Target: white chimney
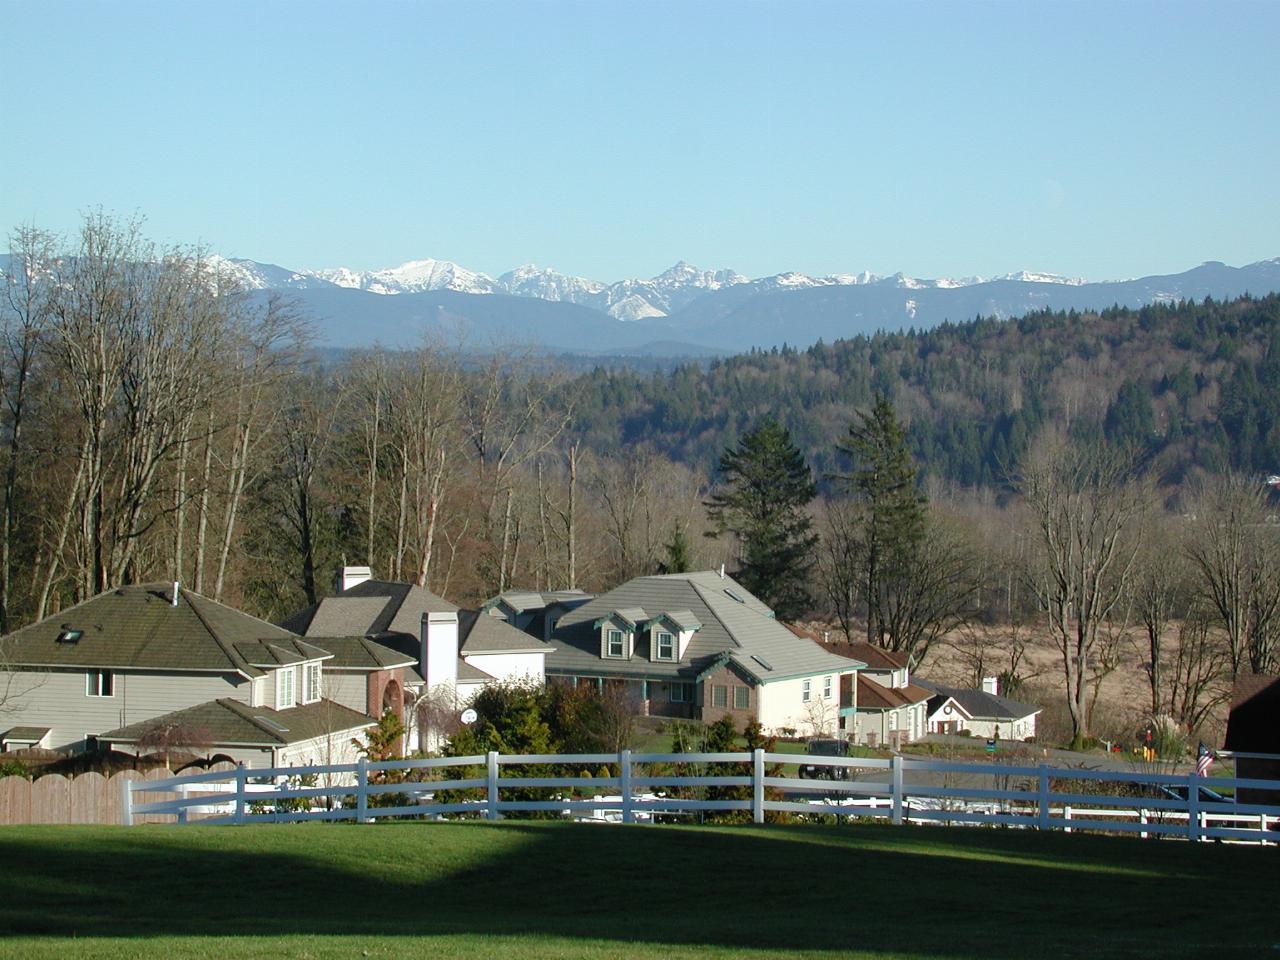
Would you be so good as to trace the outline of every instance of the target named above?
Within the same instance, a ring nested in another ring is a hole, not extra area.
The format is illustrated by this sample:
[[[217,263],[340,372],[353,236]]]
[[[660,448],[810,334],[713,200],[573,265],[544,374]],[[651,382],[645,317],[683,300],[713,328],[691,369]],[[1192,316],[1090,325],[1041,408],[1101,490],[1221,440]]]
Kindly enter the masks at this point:
[[[999,695],[999,682],[998,677],[992,676],[987,676],[982,678],[982,688],[983,692],[993,695]]]
[[[171,607],[177,607],[179,603],[179,595],[180,582],[175,580],[173,583],[173,590],[171,598]]]
[[[722,581],[725,577],[725,565],[722,563],[719,568],[719,576]]]
[[[344,566],[338,569],[337,582],[337,591],[341,593],[359,584],[372,579],[372,572],[369,566]]]
[[[458,618],[456,612],[423,612],[421,621],[420,670],[425,682],[425,690],[427,694],[443,684],[456,688],[458,656]]]

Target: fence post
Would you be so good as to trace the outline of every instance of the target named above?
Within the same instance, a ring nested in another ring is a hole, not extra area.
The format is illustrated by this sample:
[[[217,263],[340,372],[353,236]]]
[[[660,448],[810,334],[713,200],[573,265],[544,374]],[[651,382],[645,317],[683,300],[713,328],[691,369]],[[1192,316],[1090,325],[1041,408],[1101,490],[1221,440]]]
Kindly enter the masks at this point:
[[[131,779],[120,773],[122,824],[126,826],[134,826],[133,809],[133,792]]]
[[[764,750],[756,747],[753,751],[752,780],[753,793],[752,802],[753,823],[764,824],[764,778],[765,774],[764,757]]]
[[[903,820],[904,783],[903,772],[903,758],[897,754],[893,754],[890,758],[891,786],[892,809],[891,820],[894,825],[901,825]]]
[[[1049,782],[1048,764],[1039,764],[1037,829],[1043,831],[1050,829]]]
[[[1139,809],[1139,820],[1141,825],[1146,826],[1149,822],[1148,811],[1145,809]],[[1150,836],[1149,832],[1144,830],[1145,831],[1140,831],[1140,838],[1146,839]]]
[[[633,812],[631,753],[631,749],[623,749],[619,755],[621,804],[622,823],[629,824],[634,821]]]
[[[1202,839],[1200,813],[1199,779],[1194,772],[1187,776],[1188,794],[1188,839],[1193,842],[1197,842]]]
[[[486,820],[499,820],[498,804],[499,800],[498,785],[498,753],[490,750],[487,754],[487,801]]]
[[[367,812],[368,806],[368,795],[367,791],[368,781],[368,756],[361,756],[357,763],[357,781],[356,790],[357,812],[356,823],[363,823],[368,822]]]
[[[237,764],[235,780],[236,784],[234,823],[243,825],[246,821],[246,814],[247,770],[242,760]]]

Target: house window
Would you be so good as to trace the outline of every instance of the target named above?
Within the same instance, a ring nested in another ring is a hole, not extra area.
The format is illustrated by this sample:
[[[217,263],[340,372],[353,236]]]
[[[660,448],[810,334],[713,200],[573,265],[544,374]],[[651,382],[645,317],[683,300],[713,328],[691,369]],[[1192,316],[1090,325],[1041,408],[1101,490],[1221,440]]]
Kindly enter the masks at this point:
[[[809,679],[805,679],[802,684],[802,702],[810,702],[811,698],[811,682]]]
[[[86,692],[89,697],[114,697],[114,679],[113,672],[108,670],[94,670],[87,673]]]
[[[665,660],[672,661],[676,659],[675,654],[675,643],[673,635],[668,632],[659,632],[657,635],[657,649],[656,658],[659,660]]]
[[[692,702],[694,694],[693,684],[680,682],[674,682],[669,685],[670,697],[670,702],[675,703],[683,703]]]
[[[607,635],[607,656],[616,658],[620,658],[624,657],[624,646],[623,633],[615,629],[610,629]]]
[[[59,633],[55,642],[62,644],[74,644],[78,642],[83,635],[83,630],[67,629]]]
[[[292,667],[276,671],[276,710],[291,708],[296,706],[295,671]]]
[[[305,668],[305,686],[304,703],[313,703],[321,700],[321,663],[308,663]]]
[[[734,710],[745,710],[749,709],[749,688],[742,686],[734,686]]]
[[[823,699],[832,699],[832,677],[828,676],[824,678],[823,693]]]
[[[718,708],[723,708],[727,707],[727,687],[722,685],[714,685],[712,688],[712,706]]]

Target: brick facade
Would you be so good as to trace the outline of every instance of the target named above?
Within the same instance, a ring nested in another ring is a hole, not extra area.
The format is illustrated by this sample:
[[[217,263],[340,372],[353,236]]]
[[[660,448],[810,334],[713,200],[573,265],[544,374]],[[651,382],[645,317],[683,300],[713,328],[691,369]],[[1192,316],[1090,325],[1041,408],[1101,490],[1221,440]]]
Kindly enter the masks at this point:
[[[699,685],[698,698],[701,719],[706,723],[712,723],[727,715],[732,716],[738,728],[758,718],[758,688],[749,681],[746,676],[729,664],[722,664],[706,676]],[[735,693],[736,689],[746,689],[746,709],[735,706],[741,694]],[[724,707],[715,706],[717,688],[724,688]]]

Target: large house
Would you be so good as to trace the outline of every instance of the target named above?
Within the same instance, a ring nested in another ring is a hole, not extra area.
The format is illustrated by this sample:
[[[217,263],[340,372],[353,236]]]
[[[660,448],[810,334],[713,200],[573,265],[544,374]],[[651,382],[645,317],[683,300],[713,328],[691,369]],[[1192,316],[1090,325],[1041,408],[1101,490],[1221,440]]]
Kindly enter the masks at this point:
[[[820,643],[829,652],[854,658],[866,664],[856,675],[843,677],[841,693],[842,706],[855,706],[856,710],[842,715],[841,732],[848,741],[872,747],[887,746],[896,749],[925,735],[927,728],[927,704],[932,695],[931,691],[911,681],[909,663],[906,655],[881,648],[866,642],[832,643],[799,626],[791,625],[792,631]]]
[[[492,618],[518,617],[535,602],[553,613],[555,623],[544,615],[542,625],[555,649],[546,656],[547,680],[616,691],[646,714],[714,721],[729,714],[740,724],[755,719],[767,730],[823,734],[837,731],[841,715],[854,709],[840,705],[841,682],[865,665],[859,660],[830,653],[808,639],[797,636],[775,618],[772,610],[723,572],[707,571],[638,577],[596,597],[507,593],[485,604]],[[531,617],[524,629],[539,629]]]
[[[397,710],[405,719],[410,750],[433,745],[423,733],[430,714],[435,711],[458,712],[484,685],[505,681],[545,682],[545,662],[552,645],[481,611],[465,611],[421,586],[373,579],[369,567],[345,567],[339,572],[337,593],[303,609],[282,621],[281,626],[326,649],[356,652],[360,647],[393,650],[404,658],[405,668],[383,699],[383,706]],[[334,680],[339,686],[334,699],[356,696],[361,678],[351,670]]]
[[[256,767],[350,759],[351,741],[375,723],[364,696],[341,702],[325,696],[327,676],[350,668],[373,674],[397,670],[397,655],[388,650],[381,667],[352,664],[352,656],[307,642],[291,632],[172,584],[120,586],[0,639],[0,681],[7,692],[5,749],[33,746],[78,752],[102,745],[139,753],[158,748],[222,754]]]
[[[999,695],[998,679],[994,677],[983,678],[983,689],[950,687],[919,679],[916,683],[933,692],[928,704],[928,730],[933,733],[952,734],[967,732],[972,735],[988,738],[1012,740],[1024,740],[1036,736],[1036,720],[1042,708],[1012,700]]]

